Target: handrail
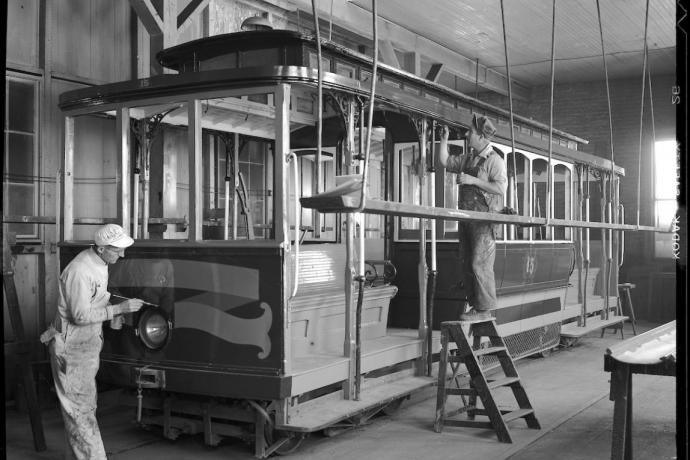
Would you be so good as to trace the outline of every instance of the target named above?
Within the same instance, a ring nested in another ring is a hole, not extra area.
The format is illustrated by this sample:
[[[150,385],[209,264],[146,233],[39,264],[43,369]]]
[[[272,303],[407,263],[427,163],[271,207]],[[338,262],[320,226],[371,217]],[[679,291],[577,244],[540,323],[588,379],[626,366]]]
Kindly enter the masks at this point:
[[[623,266],[624,261],[625,247],[625,232],[620,232],[620,253],[619,268]],[[619,203],[620,222],[625,222],[625,209],[623,204]]]
[[[287,153],[287,159],[293,163],[294,178],[295,208],[295,259],[294,284],[290,299],[296,296],[299,283],[299,257],[300,235],[299,235],[301,224],[301,215],[298,197],[298,183],[299,177],[297,155],[293,152]]]

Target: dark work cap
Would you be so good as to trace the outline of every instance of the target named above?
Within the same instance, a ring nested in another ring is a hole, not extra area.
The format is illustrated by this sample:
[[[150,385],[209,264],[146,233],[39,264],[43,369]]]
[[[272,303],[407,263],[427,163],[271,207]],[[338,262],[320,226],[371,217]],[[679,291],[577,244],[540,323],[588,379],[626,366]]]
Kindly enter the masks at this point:
[[[477,133],[488,139],[492,138],[496,132],[496,129],[492,122],[484,116],[479,116],[473,115],[472,125],[471,129]]]

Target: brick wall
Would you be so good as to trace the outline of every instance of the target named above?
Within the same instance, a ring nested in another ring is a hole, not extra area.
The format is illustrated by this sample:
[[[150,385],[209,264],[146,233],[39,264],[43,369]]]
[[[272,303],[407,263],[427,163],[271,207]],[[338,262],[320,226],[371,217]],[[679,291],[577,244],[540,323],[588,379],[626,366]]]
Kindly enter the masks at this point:
[[[626,209],[626,223],[636,224],[638,174],[640,180],[640,225],[653,225],[652,156],[653,137],[649,98],[649,91],[646,90],[642,136],[642,174],[639,175],[638,161],[640,140],[640,119],[641,77],[632,79],[612,80],[610,84],[614,155],[615,163],[625,168],[626,176],[621,183],[620,198]],[[633,291],[633,303],[638,317],[652,321],[665,322],[675,318],[675,282],[670,283],[666,274],[675,271],[675,265],[672,260],[655,259],[653,252],[653,234],[646,232],[627,232],[625,262],[621,270],[620,281],[636,283],[636,287]],[[581,83],[556,85],[554,92],[554,127],[589,140],[589,144],[581,147],[582,151],[610,159],[610,146],[608,110],[605,83],[601,81]],[[671,103],[671,92],[675,82],[675,76],[654,76],[652,89],[653,97],[654,124],[657,140],[675,139],[676,115],[676,106]],[[515,113],[546,123],[549,123],[550,89],[547,85],[533,88],[530,101],[513,101]],[[508,110],[507,96],[482,94],[478,98]],[[676,171],[669,171],[669,180],[675,180]]]

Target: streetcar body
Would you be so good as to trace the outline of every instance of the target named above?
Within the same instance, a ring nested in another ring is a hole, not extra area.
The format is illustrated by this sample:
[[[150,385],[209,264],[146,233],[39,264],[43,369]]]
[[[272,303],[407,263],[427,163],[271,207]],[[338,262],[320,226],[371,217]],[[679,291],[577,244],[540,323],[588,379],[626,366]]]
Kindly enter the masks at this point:
[[[441,321],[457,319],[464,304],[458,237],[459,220],[417,219],[412,211],[363,213],[353,222],[346,211],[321,212],[300,205],[300,199],[344,186],[361,161],[364,107],[371,82],[371,58],[324,41],[324,72],[318,77],[314,38],[290,31],[256,31],[215,36],[177,46],[158,54],[161,65],[179,72],[63,93],[59,103],[66,116],[64,241],[60,246],[62,268],[87,244],[93,223],[116,221],[132,232],[136,242],[110,271],[109,290],[117,298],[139,297],[151,304],[140,313],[129,315],[120,331],[105,325],[100,382],[126,390],[130,402],[139,406],[139,422],[162,425],[166,436],[174,439],[180,432],[204,432],[209,445],[218,442],[217,434],[253,439],[257,457],[270,454],[276,437],[321,430],[396,403],[435,381],[426,369],[439,349],[439,334],[429,334],[425,286],[420,281],[420,267],[431,264],[429,242],[433,232],[438,263],[431,330],[438,330]],[[605,160],[576,150],[583,139],[555,130],[552,161],[548,161],[548,127],[521,117],[513,153],[507,115],[499,109],[409,73],[382,65],[377,83],[368,199],[383,206],[456,210],[458,198],[454,175],[437,169],[427,193],[423,178],[434,163],[420,154],[436,147],[435,137],[419,134],[428,121],[451,126],[457,135],[450,141],[456,154],[467,148],[461,136],[477,111],[493,117],[498,130],[494,144],[513,171],[506,203],[525,217],[519,224],[494,215],[499,225],[495,271],[498,294],[497,323],[515,358],[541,352],[558,346],[560,325],[577,317],[586,298],[591,313],[607,308],[617,279],[593,268],[586,288],[578,293],[577,262],[583,259],[574,229],[529,225],[529,220],[545,216],[547,176],[553,181],[552,217],[578,220],[578,179],[584,169],[624,173]],[[94,136],[105,146],[100,154],[117,167],[117,180],[98,189],[78,179],[91,162],[104,161],[91,151]],[[315,101],[320,78],[329,100],[321,108]],[[595,256],[603,256],[601,240],[586,247]],[[322,118],[323,150],[318,153],[316,132]],[[356,266],[367,267],[357,290]],[[361,294],[361,323],[355,321],[355,307]],[[100,210],[89,202],[108,197]],[[355,252],[349,235],[363,248]],[[244,427],[232,428],[221,419]]]

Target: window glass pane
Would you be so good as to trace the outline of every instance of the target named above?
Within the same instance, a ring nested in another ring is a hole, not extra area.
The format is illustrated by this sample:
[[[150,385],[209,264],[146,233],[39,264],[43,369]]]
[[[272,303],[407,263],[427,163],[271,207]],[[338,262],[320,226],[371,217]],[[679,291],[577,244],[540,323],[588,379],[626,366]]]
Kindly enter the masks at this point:
[[[14,182],[32,182],[34,173],[34,136],[24,134],[8,133],[8,145],[6,171],[9,175],[8,180]]]
[[[8,128],[11,130],[31,133],[35,132],[35,128],[34,123],[36,106],[34,98],[34,89],[37,83],[31,82],[25,82],[13,80],[9,80],[8,108],[9,112]]]
[[[677,208],[677,202],[674,200],[657,200],[655,209],[656,217],[656,226],[666,229],[670,228],[670,226],[676,214]]]
[[[676,141],[661,141],[655,143],[655,199],[676,199],[677,170]]]
[[[398,153],[400,165],[400,176],[399,181],[400,187],[399,192],[400,202],[410,204],[420,204],[420,191],[419,184],[420,162],[420,155],[419,150],[415,144],[401,149]],[[400,230],[411,230],[419,228],[419,219],[411,217],[400,217]]]
[[[507,196],[506,202],[508,206],[514,209],[518,215],[528,216],[530,213],[525,204],[528,203],[530,187],[524,187],[528,180],[526,172],[529,170],[529,161],[523,154],[518,151],[514,158],[511,152],[506,155],[508,179]],[[529,239],[529,228],[521,228],[511,225],[508,229],[508,239],[525,240]]]
[[[3,198],[4,214],[11,215],[35,216],[39,215],[38,206],[38,195],[36,133],[37,101],[35,97],[35,93],[38,83],[32,80],[23,80],[6,76],[6,96],[7,100],[6,115],[4,127],[4,139],[5,153],[3,157]],[[8,224],[8,231],[15,233],[18,238],[38,238],[38,224]]]
[[[443,171],[444,180],[444,197],[443,206],[446,208],[457,209],[458,205],[458,199],[459,187],[457,183],[457,174],[448,172],[441,168],[437,168],[437,174]],[[444,226],[443,230],[445,238],[457,238],[459,221],[444,221]],[[448,150],[450,155],[461,155],[464,151],[464,141],[448,141]]]
[[[370,152],[368,180],[367,199],[384,199],[384,188],[383,184],[385,183],[383,167],[383,158],[384,144],[383,140],[378,140],[372,139]],[[384,237],[383,232],[384,219],[382,215],[365,214],[366,239],[381,239]]]
[[[570,170],[564,165],[559,164],[554,166],[554,171],[553,175],[554,185],[553,196],[554,210],[553,217],[557,219],[571,219],[572,213],[571,205],[572,199],[572,182]],[[553,227],[554,237],[557,240],[571,239],[571,229],[567,227]]]
[[[537,217],[546,217],[547,202],[548,162],[543,159],[536,159],[532,161],[532,216]],[[537,227],[532,230],[534,230],[533,237],[536,240],[541,240],[550,239],[550,228]]]

